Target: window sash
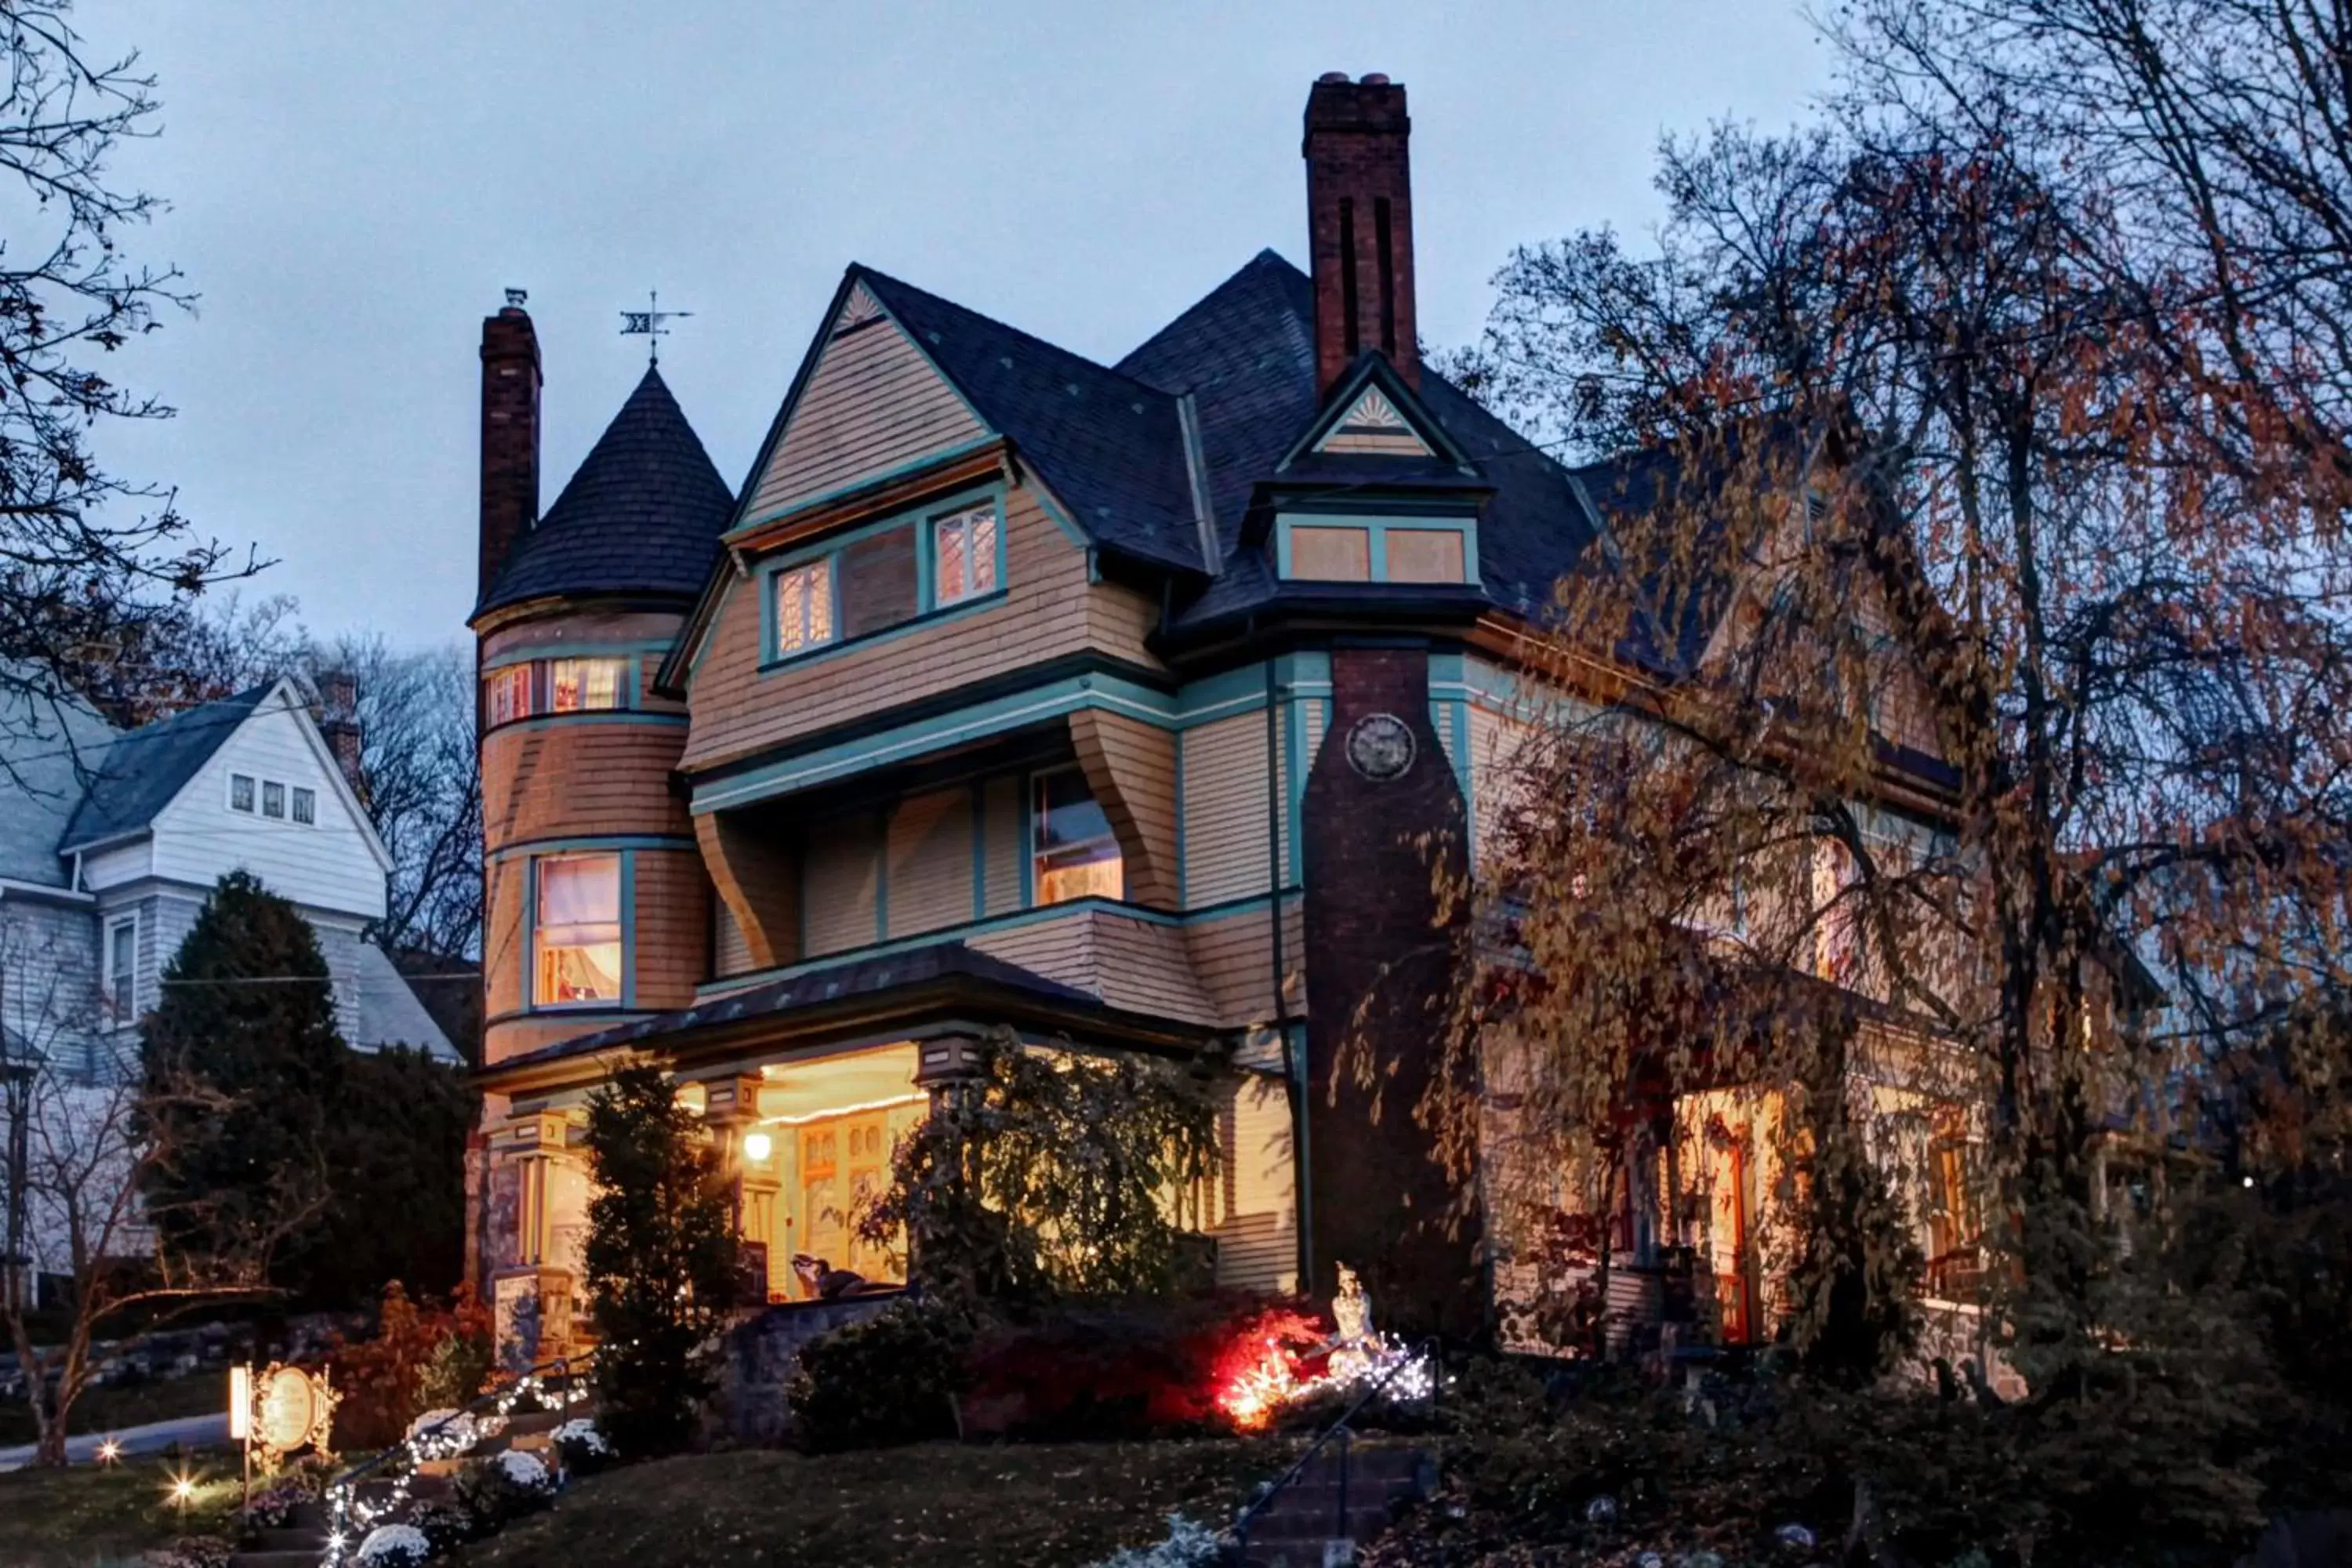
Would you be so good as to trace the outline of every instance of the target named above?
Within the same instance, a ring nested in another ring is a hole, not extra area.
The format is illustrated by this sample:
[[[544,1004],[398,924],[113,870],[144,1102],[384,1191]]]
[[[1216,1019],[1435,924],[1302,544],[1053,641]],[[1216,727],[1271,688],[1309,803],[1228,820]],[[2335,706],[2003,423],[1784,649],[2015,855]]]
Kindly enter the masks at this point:
[[[250,814],[256,809],[256,779],[251,775],[234,773],[231,775],[229,803],[231,810]]]
[[[118,1016],[126,1017],[131,1016],[135,1004],[137,957],[137,920],[133,917],[111,921],[108,928],[107,995]]]
[[[623,668],[626,661],[619,658],[570,658],[547,661],[548,710],[554,713],[616,710],[622,707]]]
[[[834,636],[834,611],[830,557],[777,573],[773,585],[776,647],[780,656],[831,643]]]
[[[286,787],[281,782],[265,781],[261,787],[261,807],[263,816],[281,820],[286,815]]]
[[[935,557],[934,596],[937,605],[943,605],[993,591],[997,585],[998,521],[994,503],[988,503],[939,519],[934,523]]]
[[[298,786],[291,791],[291,817],[294,822],[303,825],[314,825],[316,816],[316,798],[314,790]]]
[[[487,725],[498,725],[530,716],[533,664],[523,662],[491,672],[486,679],[487,692],[485,720]]]
[[[1082,773],[1074,769],[1038,775],[1034,782],[1032,806],[1033,882],[1035,902],[1042,906],[1087,897],[1124,898],[1123,858],[1108,817],[1088,790]]]
[[[544,856],[536,862],[537,892],[533,923],[534,980],[532,1001],[535,1006],[565,1006],[619,1001],[623,994],[624,940],[621,918],[621,858],[616,854]]]

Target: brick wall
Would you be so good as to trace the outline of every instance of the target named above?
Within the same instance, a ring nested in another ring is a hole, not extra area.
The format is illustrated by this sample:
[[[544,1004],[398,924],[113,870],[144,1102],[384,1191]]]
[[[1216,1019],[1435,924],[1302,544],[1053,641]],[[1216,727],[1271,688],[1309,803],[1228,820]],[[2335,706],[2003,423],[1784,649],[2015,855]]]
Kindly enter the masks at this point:
[[[1307,1025],[1310,1210],[1316,1295],[1332,1290],[1336,1261],[1355,1267],[1378,1306],[1379,1321],[1409,1331],[1474,1330],[1485,1317],[1473,1263],[1475,1237],[1444,1234],[1454,1191],[1412,1115],[1436,1066],[1440,1016],[1431,1006],[1451,980],[1445,933],[1438,930],[1430,856],[1440,856],[1448,873],[1463,874],[1465,802],[1430,720],[1426,651],[1399,648],[1335,649],[1332,653],[1333,719],[1307,779],[1303,836],[1307,987],[1316,1005]],[[1378,714],[1402,721],[1413,741],[1413,761],[1398,775],[1376,780],[1350,763],[1349,740],[1357,724]],[[1334,1102],[1333,1071],[1351,1039],[1361,1039],[1377,1065],[1377,1091],[1357,1088],[1352,1071],[1342,1075]]]

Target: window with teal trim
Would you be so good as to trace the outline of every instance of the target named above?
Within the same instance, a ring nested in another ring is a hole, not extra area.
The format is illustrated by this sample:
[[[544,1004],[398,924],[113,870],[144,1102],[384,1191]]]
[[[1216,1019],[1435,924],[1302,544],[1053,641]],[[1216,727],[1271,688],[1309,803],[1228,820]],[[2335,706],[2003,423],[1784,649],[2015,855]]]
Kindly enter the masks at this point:
[[[776,654],[785,657],[832,642],[835,635],[832,559],[825,557],[777,573],[773,582]]]
[[[1277,574],[1288,580],[1421,584],[1458,584],[1475,581],[1475,526],[1469,519],[1393,517],[1322,517],[1310,515],[1281,518],[1276,537]]]
[[[949,514],[933,521],[935,605],[942,606],[994,591],[998,584],[998,517],[992,501]]]
[[[534,863],[532,1005],[542,1008],[618,1005],[623,1001],[624,966],[622,858],[618,853],[575,853],[538,857]]]

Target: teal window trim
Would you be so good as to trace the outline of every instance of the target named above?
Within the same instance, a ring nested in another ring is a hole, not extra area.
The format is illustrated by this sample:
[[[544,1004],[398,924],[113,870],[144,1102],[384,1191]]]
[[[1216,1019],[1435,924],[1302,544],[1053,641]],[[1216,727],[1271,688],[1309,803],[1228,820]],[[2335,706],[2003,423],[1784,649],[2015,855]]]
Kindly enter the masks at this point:
[[[1286,580],[1293,579],[1291,532],[1294,526],[1364,529],[1369,536],[1369,583],[1388,584],[1387,535],[1391,530],[1402,529],[1418,531],[1452,531],[1463,535],[1465,583],[1474,584],[1480,581],[1475,518],[1455,515],[1328,514],[1285,511],[1277,516],[1276,539],[1277,575]],[[1405,586],[1441,586],[1445,584],[1413,583]]]
[[[1009,488],[1000,480],[973,486],[913,508],[865,522],[760,563],[755,577],[761,597],[761,674],[922,626],[929,621],[1003,601],[1008,589]],[[904,526],[915,531],[916,612],[909,619],[852,637],[840,636],[842,576],[837,558],[846,547],[865,538]],[[982,504],[992,505],[995,513],[995,577],[992,588],[941,605],[937,600],[937,524],[942,519]],[[825,641],[787,652],[779,646],[776,616],[776,578],[821,560],[831,563],[827,574],[834,636]]]
[[[635,849],[589,846],[532,847],[528,856],[520,962],[522,1016],[570,1015],[635,1008]],[[546,859],[593,855],[616,856],[619,903],[621,994],[617,1005],[602,999],[571,1004],[543,1002],[536,996],[537,927],[541,866]]]
[[[673,645],[667,640],[646,640],[541,644],[510,649],[483,659],[479,670],[484,675],[516,665],[555,658],[666,655]]]
[[[1017,816],[1019,824],[1018,841],[1020,856],[1019,907],[1024,910],[1036,908],[1034,894],[1034,822],[1035,780],[1041,774],[1032,770],[1018,773],[1020,795]]]

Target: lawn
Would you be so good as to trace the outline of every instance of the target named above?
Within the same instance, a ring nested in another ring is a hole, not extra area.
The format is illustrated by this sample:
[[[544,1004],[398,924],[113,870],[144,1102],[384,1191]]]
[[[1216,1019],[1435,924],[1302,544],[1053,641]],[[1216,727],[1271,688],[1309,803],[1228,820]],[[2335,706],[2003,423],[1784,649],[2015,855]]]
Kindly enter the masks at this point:
[[[592,1568],[605,1563],[644,1568],[905,1565],[915,1568],[1080,1568],[1121,1547],[1160,1540],[1170,1510],[1181,1510],[1204,1522],[1223,1523],[1256,1482],[1279,1473],[1295,1447],[1278,1439],[995,1447],[943,1444],[819,1457],[763,1450],[682,1458],[627,1468],[578,1483],[551,1510],[464,1552],[462,1568]]]
[[[68,1413],[68,1426],[71,1435],[119,1431],[137,1425],[226,1411],[228,1400],[226,1373],[208,1371],[185,1377],[85,1390]],[[0,1401],[0,1447],[34,1443],[37,1436],[32,1410],[23,1400]]]
[[[60,1469],[25,1469],[0,1474],[0,1568],[100,1568],[135,1562],[142,1552],[197,1530],[206,1512],[216,1517],[234,1508],[237,1498],[237,1455],[233,1451],[200,1455],[184,1461],[130,1460],[112,1468],[87,1465]],[[165,1500],[173,1475],[184,1471],[204,1480],[186,1516]]]

